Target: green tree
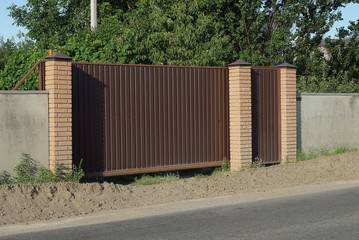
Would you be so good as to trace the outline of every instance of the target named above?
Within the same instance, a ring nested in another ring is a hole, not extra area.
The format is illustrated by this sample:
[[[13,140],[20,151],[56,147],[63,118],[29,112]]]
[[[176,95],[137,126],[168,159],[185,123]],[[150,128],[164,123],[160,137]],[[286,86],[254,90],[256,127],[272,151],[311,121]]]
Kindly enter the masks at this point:
[[[351,22],[348,28],[340,28],[337,35],[338,39],[334,40],[326,39],[326,46],[330,55],[330,57],[327,63],[327,75],[332,77],[341,78],[345,81],[340,84],[342,85],[346,85],[346,88],[356,86],[356,90],[359,91],[359,29],[359,19],[355,22]],[[353,89],[342,89],[345,91],[353,91]],[[339,85],[339,88],[345,87]]]
[[[25,6],[18,6],[14,4],[9,8],[11,17],[13,18],[16,25],[24,27],[28,30],[27,37],[35,41],[39,47],[47,49],[66,44],[68,38],[89,28],[90,16],[90,5],[88,0],[28,0]],[[98,3],[100,21],[104,16],[111,16],[120,11],[127,9],[131,6],[131,0],[127,1],[105,0],[99,0]]]
[[[98,29],[91,31],[89,25],[89,0],[29,0],[25,6],[13,5],[10,9],[10,14],[18,25],[28,29],[27,37],[34,41],[34,50],[28,50],[33,54],[38,50],[50,48],[72,56],[77,61],[187,65],[225,65],[239,58],[256,65],[275,65],[285,60],[298,66],[298,74],[312,78],[318,76],[312,71],[322,71],[338,63],[324,61],[319,48],[324,35],[341,16],[340,9],[348,3],[359,3],[359,0],[306,1],[302,0],[256,0],[252,1],[236,0],[170,0],[166,1],[160,0],[98,0]],[[319,79],[305,79],[310,82],[320,84]],[[334,72],[327,71],[325,76],[335,76]],[[11,75],[12,67],[8,67],[7,73]],[[10,65],[18,64],[14,58]],[[333,47],[332,54],[336,54]],[[348,68],[354,67],[349,64]]]
[[[306,71],[306,75],[303,75],[298,79],[297,88],[299,92],[359,92],[359,19],[355,22],[351,22],[349,28],[340,28],[336,37],[336,39],[327,38],[322,47],[313,52],[307,60],[308,62]]]
[[[13,40],[9,40],[4,41],[2,37],[0,37],[0,69],[3,69],[8,59],[16,50],[17,49],[16,44]]]
[[[128,39],[134,43],[129,46],[129,54],[132,62],[141,63],[167,64],[176,65],[225,65],[231,57],[232,49],[229,38],[224,31],[225,27],[223,23],[219,22],[216,15],[220,6],[220,1],[187,0],[181,1],[171,0],[167,1],[149,0],[139,0],[134,10],[127,12],[124,16],[123,28]]]
[[[36,44],[30,41],[25,41],[15,45],[11,45],[11,54],[7,56],[4,62],[4,66],[0,70],[0,90],[11,90],[15,86],[17,82],[21,80],[22,78],[38,60],[42,60],[46,54],[46,50],[37,47]],[[20,89],[25,90],[33,90],[38,89],[38,84],[36,72],[31,77],[27,79]]]
[[[99,0],[99,25],[108,24],[113,28],[103,27],[108,31],[117,33],[111,39],[112,44],[129,45],[126,51],[131,62],[156,63],[179,63],[208,64],[229,63],[237,58],[241,58],[255,64],[273,64],[286,60],[291,62],[295,59],[300,71],[305,71],[306,60],[312,51],[318,47],[323,36],[330,28],[335,20],[340,18],[339,8],[350,2],[359,2],[344,0],[320,1],[256,0],[252,1],[222,0],[215,1],[205,0],[184,1],[172,0],[167,1],[151,0],[128,1]],[[70,38],[77,35],[82,36],[89,28],[89,2],[85,0],[28,0],[27,5],[18,7],[14,4],[10,9],[10,13],[16,24],[25,27],[29,30],[28,36],[43,48],[54,48],[68,44]],[[100,35],[88,37],[102,40]],[[112,28],[122,29],[120,33]],[[95,46],[94,50],[103,49]],[[85,42],[86,47],[89,43]]]

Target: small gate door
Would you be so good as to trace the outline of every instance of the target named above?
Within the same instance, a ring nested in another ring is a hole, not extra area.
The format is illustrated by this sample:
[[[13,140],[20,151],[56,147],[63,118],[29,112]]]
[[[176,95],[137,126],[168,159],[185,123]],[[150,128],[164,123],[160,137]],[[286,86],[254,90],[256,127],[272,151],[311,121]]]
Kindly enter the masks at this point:
[[[253,161],[260,161],[265,164],[269,164],[280,163],[280,90],[279,69],[273,68],[268,68],[252,67],[252,107],[252,151]]]

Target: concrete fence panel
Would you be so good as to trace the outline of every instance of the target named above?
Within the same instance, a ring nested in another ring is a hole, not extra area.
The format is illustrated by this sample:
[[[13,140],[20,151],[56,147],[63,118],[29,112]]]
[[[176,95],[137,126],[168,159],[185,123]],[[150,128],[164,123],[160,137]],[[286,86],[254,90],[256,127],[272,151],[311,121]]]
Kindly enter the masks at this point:
[[[299,94],[297,98],[297,135],[298,149],[301,149],[306,152],[315,150],[328,149],[340,147],[359,147],[359,94],[321,94],[315,93],[313,94]]]
[[[46,92],[34,91],[0,91],[0,172],[5,170],[12,173],[14,167],[20,161],[21,153],[25,153],[30,154],[32,158],[47,167],[48,165],[48,95]]]

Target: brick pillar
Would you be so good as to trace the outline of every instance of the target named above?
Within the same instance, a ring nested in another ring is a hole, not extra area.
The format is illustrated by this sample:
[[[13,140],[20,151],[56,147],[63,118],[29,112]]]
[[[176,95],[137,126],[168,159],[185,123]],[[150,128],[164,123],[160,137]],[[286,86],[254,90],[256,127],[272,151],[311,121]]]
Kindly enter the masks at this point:
[[[72,58],[62,54],[57,53],[46,57],[45,70],[45,90],[47,90],[49,94],[49,137],[49,167],[52,171],[56,165],[60,165],[66,169],[71,169],[72,165],[72,72],[71,68]]]
[[[283,163],[296,161],[296,125],[296,67],[287,63],[283,63],[277,66],[280,68],[281,102],[281,162]]]
[[[249,63],[239,60],[228,65],[229,67],[229,107],[230,149],[230,164],[231,170],[237,171],[243,167],[248,166],[252,161],[252,115],[251,84],[251,67]]]

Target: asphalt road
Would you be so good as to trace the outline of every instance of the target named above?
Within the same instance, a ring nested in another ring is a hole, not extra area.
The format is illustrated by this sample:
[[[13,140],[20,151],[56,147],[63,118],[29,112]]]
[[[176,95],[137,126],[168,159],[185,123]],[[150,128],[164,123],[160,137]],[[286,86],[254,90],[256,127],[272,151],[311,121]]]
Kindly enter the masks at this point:
[[[45,231],[20,234],[0,237],[0,239],[34,239],[38,240],[45,239],[81,239],[85,240],[98,239],[104,240],[109,239],[169,239],[173,240],[178,239],[273,239],[338,239],[342,240],[349,239],[359,239],[359,187],[350,188],[288,197],[284,197],[237,204],[198,210],[193,210],[180,213],[170,214],[112,222]]]

